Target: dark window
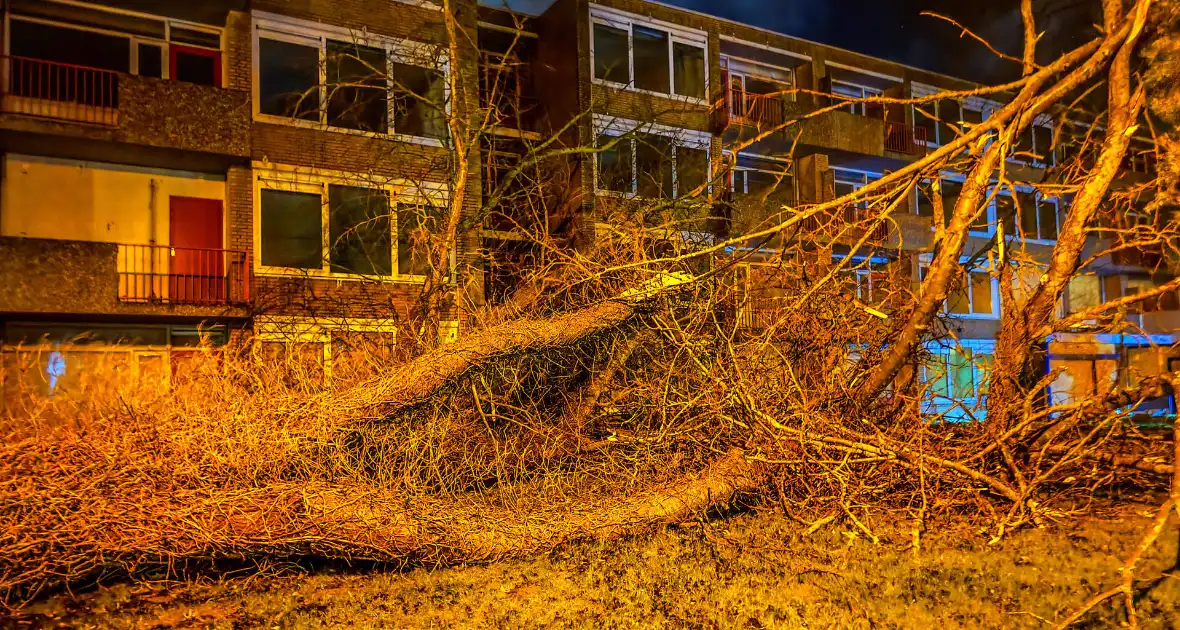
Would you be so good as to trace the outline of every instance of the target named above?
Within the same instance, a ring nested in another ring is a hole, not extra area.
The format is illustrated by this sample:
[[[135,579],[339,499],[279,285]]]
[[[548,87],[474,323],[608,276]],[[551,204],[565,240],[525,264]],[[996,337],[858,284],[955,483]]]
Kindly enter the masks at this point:
[[[982,124],[983,120],[983,115],[982,111],[962,108],[961,112],[962,116],[962,121],[966,127]]]
[[[632,193],[632,144],[630,139],[619,139],[609,136],[601,135],[598,139],[598,184],[601,189],[610,191]]]
[[[1051,128],[1037,125],[1033,127],[1036,161],[1047,164],[1052,163],[1052,152],[1053,132]]]
[[[219,34],[215,33],[172,26],[169,35],[171,41],[214,49],[221,47],[221,38]]]
[[[390,275],[392,271],[392,250],[388,195],[383,191],[359,187],[329,185],[329,227],[330,263],[333,271],[366,275]]]
[[[173,45],[171,49],[172,59],[172,79],[203,85],[219,86],[220,72],[220,52],[180,47]]]
[[[673,181],[672,142],[664,136],[645,135],[638,136],[636,150],[637,194],[642,197],[657,198],[671,198],[673,191]]]
[[[919,216],[933,218],[934,216],[934,205],[932,199],[933,192],[931,184],[925,183],[917,188],[917,211]],[[944,219],[945,217],[945,207],[944,209]]]
[[[1040,238],[1043,240],[1056,240],[1058,235],[1057,214],[1058,207],[1056,203],[1052,201],[1044,199],[1038,199],[1038,214]]]
[[[1018,137],[1015,151],[1020,154],[1017,159],[1026,161],[1031,159],[1031,155],[1034,151],[1034,134],[1033,129],[1035,125],[1024,130]]]
[[[961,119],[961,109],[958,101],[948,99],[944,99],[939,102],[938,109],[939,117],[941,122],[939,125],[939,144],[947,144],[954,141],[957,137],[956,129]]]
[[[677,190],[678,196],[685,196],[691,194],[706,183],[708,172],[708,155],[706,150],[694,148],[678,147],[676,151],[677,183]],[[696,194],[703,194],[703,189]]]
[[[1020,216],[1020,229],[1026,239],[1038,239],[1038,211],[1035,194],[1030,192],[1018,192],[1016,201],[1019,207],[1018,212]],[[1015,234],[1015,231],[1008,231],[1007,234]]]
[[[261,262],[263,266],[305,269],[322,269],[322,200],[320,195],[276,190],[263,190],[261,194]]]
[[[942,180],[941,185],[944,210],[944,222],[949,224],[950,218],[954,212],[962,191],[963,184],[959,182],[946,180]],[[987,213],[985,210],[978,219],[972,224],[971,229],[979,231],[986,231],[988,220]]]
[[[327,59],[326,63],[328,98],[327,113],[329,125],[358,130],[384,133],[388,130],[387,117],[388,113],[385,56],[384,50],[339,42],[329,41],[327,45]]]
[[[319,121],[319,48],[262,38],[259,42],[259,108],[262,113],[280,116],[287,116],[315,121]]]
[[[394,120],[393,131],[402,134],[424,137],[443,138],[447,133],[444,113],[446,105],[445,100],[445,81],[442,73],[427,68],[399,63],[392,63],[392,78],[394,82]]]
[[[997,222],[1003,222],[1006,234],[1014,234],[1016,209],[1014,200],[1010,195],[1003,193],[996,194],[994,202]]]
[[[439,232],[440,213],[435,207],[398,204],[397,209],[398,233],[398,266],[397,273],[403,275],[428,275],[430,268],[429,257],[432,235]]]
[[[635,88],[664,93],[670,93],[669,60],[669,37],[666,32],[636,25],[633,28],[633,36]]]
[[[936,105],[932,103],[914,105],[914,123],[916,127],[925,129],[926,133],[926,140],[931,143],[937,143],[937,138],[936,132],[938,125],[936,112],[937,110]]]
[[[43,24],[14,19],[11,24],[10,51],[11,56],[30,58],[122,72],[130,72],[130,42],[128,37],[110,35]]]
[[[162,78],[163,58],[161,46],[153,44],[138,43],[137,47],[138,59],[138,72],[139,76],[158,78]]]
[[[675,87],[676,94],[689,97],[704,98],[705,94],[705,73],[704,50],[699,47],[678,42],[673,42],[673,64]]]
[[[623,30],[601,24],[594,24],[594,60],[595,78],[625,84],[630,82],[628,33]]]

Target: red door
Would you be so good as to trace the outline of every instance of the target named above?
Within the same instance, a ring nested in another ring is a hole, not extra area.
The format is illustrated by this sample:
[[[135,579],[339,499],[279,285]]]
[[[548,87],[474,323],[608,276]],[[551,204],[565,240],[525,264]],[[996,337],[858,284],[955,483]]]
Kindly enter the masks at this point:
[[[170,300],[175,303],[204,304],[226,302],[228,282],[223,244],[222,204],[221,200],[171,196],[170,201]]]

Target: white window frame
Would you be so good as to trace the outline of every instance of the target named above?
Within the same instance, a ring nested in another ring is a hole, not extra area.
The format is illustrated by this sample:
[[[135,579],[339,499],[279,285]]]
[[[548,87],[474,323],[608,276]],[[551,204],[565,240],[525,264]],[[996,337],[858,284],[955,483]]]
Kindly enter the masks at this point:
[[[974,229],[973,225],[969,226],[969,234],[976,236],[991,236],[995,231],[995,226],[997,219],[995,203],[995,198],[990,198],[985,213],[987,229],[983,230]],[[953,182],[965,186],[965,174],[953,172],[944,172],[939,175],[939,180]],[[920,216],[918,195],[922,195],[921,191],[915,191],[914,200],[912,208],[914,216]],[[948,222],[954,209],[944,206],[944,210]],[[938,227],[932,223],[931,230],[936,231]],[[989,199],[985,194],[984,199]],[[940,195],[942,189],[940,184]]]
[[[1054,218],[1059,236],[1062,218],[1061,214],[1060,197],[1049,197],[1042,194],[1040,190],[1032,186],[1016,185],[1018,193],[1033,193],[1036,206],[1038,232],[1035,238],[1025,236],[1022,240],[1019,232],[1020,228],[1019,221],[1015,222],[1018,232],[1014,234],[1005,234],[1005,240],[1010,242],[1019,241],[1027,243],[1051,245],[1057,242],[1057,238],[1049,239],[1040,238],[1040,206],[1041,202],[1053,204],[1054,210]],[[1000,221],[993,198],[990,212],[995,218],[995,222]],[[1002,195],[1012,197],[1010,190],[1006,187],[996,195]]]
[[[1035,126],[1048,130],[1051,145],[1045,152],[1047,161],[1038,160],[1030,156],[1022,156],[1014,155],[1007,157],[1007,161],[1014,163],[1040,168],[1047,168],[1056,165],[1056,157],[1052,145],[1055,129],[1052,118],[1047,114],[1040,114],[1029,127],[1029,131],[1032,135],[1033,153],[1037,153]],[[1015,143],[1011,148],[1015,151]],[[1017,137],[1014,141],[1019,142]]]
[[[751,60],[736,56],[728,55],[721,55],[720,66],[723,72],[729,78],[725,90],[731,90],[733,78],[740,78],[741,84],[742,96],[744,100],[749,94],[746,83],[746,78],[751,77],[768,82],[786,86],[785,93],[774,97],[791,103],[797,99],[793,91],[797,84],[795,68],[788,68],[764,62]],[[757,71],[760,67],[785,73],[787,77],[786,81],[766,74],[761,74]],[[739,69],[734,69],[735,64]]]
[[[854,186],[854,191],[858,190],[883,177],[883,174],[865,170],[840,167],[831,167],[833,174],[833,184],[849,184]],[[863,200],[856,204],[856,207],[863,209],[867,208],[867,202]],[[853,183],[848,175],[855,175],[860,181]],[[844,179],[839,181],[840,174],[844,174]]]
[[[703,149],[706,153],[707,164],[706,181],[711,185],[713,165],[712,160],[711,135],[706,132],[684,129],[651,123],[646,123],[599,115],[595,115],[594,147],[598,148],[598,139],[602,136],[619,137],[632,135],[615,146],[629,145],[631,153],[631,192],[625,192],[605,190],[599,187],[599,153],[594,153],[593,166],[594,190],[597,195],[631,198],[638,198],[638,171],[636,143],[633,136],[637,134],[646,134],[663,136],[672,140],[673,152],[672,160],[673,170],[673,183],[672,200],[678,199],[679,193],[679,175],[676,149],[680,148]]]
[[[254,271],[256,275],[267,276],[327,278],[335,280],[370,281],[376,279],[391,282],[418,284],[425,281],[427,277],[422,275],[399,274],[397,270],[398,250],[398,219],[396,209],[398,204],[426,204],[446,209],[449,194],[444,183],[392,179],[376,182],[370,177],[360,174],[255,162],[253,166],[253,223]],[[332,271],[330,261],[330,235],[328,185],[352,186],[384,191],[389,194],[392,274],[388,275],[371,275]],[[262,263],[262,248],[261,199],[263,190],[275,190],[321,195],[321,268],[307,269],[267,266]],[[452,282],[456,266],[456,252],[453,247],[449,255]]]
[[[440,147],[444,146],[444,139],[410,135],[387,128],[386,132],[374,132],[331,126],[327,120],[328,92],[327,87],[327,44],[329,40],[379,49],[385,52],[387,95],[392,95],[392,63],[399,63],[441,72],[444,80],[445,117],[450,117],[452,110],[449,76],[449,60],[441,46],[405,40],[258,11],[253,11],[252,38],[252,89],[253,117],[255,121],[394,140],[421,145]],[[317,48],[319,52],[318,122],[260,112],[260,38]],[[387,127],[394,124],[394,98],[387,98]]]
[[[885,90],[841,79],[832,79],[831,82],[833,96],[841,97],[841,101],[846,98],[853,100],[850,102],[846,102],[841,106],[850,108],[849,113],[860,116],[867,116],[866,109],[866,103],[855,100],[883,96]],[[855,96],[837,93],[835,90],[837,84],[856,90],[860,90],[860,96]]]
[[[990,374],[985,373],[976,359],[977,355],[991,355],[994,367],[995,341],[990,339],[960,339],[947,342],[934,341],[926,344],[926,351],[939,358],[945,371],[941,377],[946,379],[947,396],[934,396],[931,390],[926,364],[918,366],[920,372],[919,379],[926,387],[926,396],[923,401],[924,412],[938,414],[951,421],[962,421],[971,419],[984,420],[986,412],[986,394],[981,393],[981,386],[985,378],[990,378]],[[955,398],[949,363],[952,351],[971,350],[973,385],[972,395],[961,399]]]
[[[708,36],[705,31],[696,30],[590,3],[589,39],[590,47],[590,74],[593,83],[618,89],[679,100],[684,102],[707,105],[710,85],[709,69]],[[638,26],[663,31],[668,34],[668,66],[670,91],[667,93],[635,87],[635,65],[633,27]],[[625,84],[596,77],[594,70],[595,64],[594,31],[595,25],[602,25],[626,31],[628,40],[628,70],[629,82]],[[704,87],[704,97],[700,98],[678,94],[675,82],[674,59],[674,43],[701,48],[705,60],[703,81]]]
[[[998,320],[1001,316],[1000,292],[999,281],[989,268],[991,264],[990,259],[984,258],[975,270],[965,271],[968,277],[964,279],[969,311],[968,313],[953,313],[950,309],[950,296],[943,302],[942,311],[949,316],[958,319],[993,320]],[[991,301],[992,309],[991,313],[974,313],[971,303],[973,299],[969,275],[973,273],[984,273],[988,276],[991,290]],[[929,253],[919,254],[919,264],[916,268],[916,279],[920,287],[924,282],[923,276],[932,263],[933,255]],[[971,257],[965,255],[958,260],[960,264],[968,263]]]
[[[923,107],[932,106],[936,121],[935,128],[935,139],[927,138],[926,146],[930,148],[937,148],[955,138],[945,140],[939,137],[941,130],[941,116],[939,107],[942,100],[955,100],[959,103],[960,113],[960,122],[962,122],[962,112],[966,110],[978,112],[982,121],[986,121],[992,111],[998,108],[1000,104],[977,96],[952,98],[942,98],[922,104]],[[947,90],[915,82],[910,85],[911,98],[922,98],[940,95]],[[910,104],[911,118],[915,127],[919,126],[918,120],[925,117],[917,112],[918,104]]]
[[[738,172],[751,172],[765,173],[776,178],[789,177],[792,183],[791,188],[792,200],[798,201],[798,184],[793,161],[786,159],[739,151],[735,158],[730,150],[723,150],[724,159],[732,159],[733,166],[729,168],[730,174],[725,183],[731,193],[744,195],[749,194],[748,181],[743,177],[743,190],[739,192],[736,188],[734,175]],[[786,166],[784,171],[775,171],[767,169],[747,166],[738,166],[737,159],[744,158],[756,159],[768,162],[777,162]]]

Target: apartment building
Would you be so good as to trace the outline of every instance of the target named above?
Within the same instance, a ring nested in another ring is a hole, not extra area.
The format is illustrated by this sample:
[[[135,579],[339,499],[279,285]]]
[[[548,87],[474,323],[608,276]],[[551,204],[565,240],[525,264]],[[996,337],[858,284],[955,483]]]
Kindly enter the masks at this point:
[[[0,311],[6,366],[47,393],[81,376],[94,356],[119,356],[133,376],[168,374],[200,343],[220,344],[245,331],[266,342],[302,346],[330,367],[360,334],[388,342],[419,294],[428,262],[420,241],[449,200],[448,114],[471,106],[451,95],[442,10],[429,2],[382,0],[303,2],[226,0],[200,3],[48,0],[7,0],[3,6],[3,60],[0,70],[0,149],[4,168],[0,195]],[[462,257],[474,255],[473,240],[462,234],[450,260],[452,293],[464,284]],[[67,345],[67,356],[27,358],[15,349],[39,342]],[[457,334],[457,305],[443,324],[443,335]],[[475,2],[459,11],[462,29],[472,27]],[[474,174],[468,204],[479,207],[479,185]],[[464,94],[476,94],[474,71],[470,86],[460,85]]]
[[[165,370],[202,338],[219,343],[244,330],[267,342],[304,345],[330,366],[359,334],[390,340],[425,277],[418,241],[450,194],[448,114],[459,113],[490,132],[481,136],[464,206],[482,225],[463,233],[452,255],[455,308],[445,334],[456,335],[463,305],[502,296],[511,286],[514,265],[530,255],[519,232],[545,220],[545,229],[595,239],[617,206],[661,198],[659,222],[682,225],[670,239],[686,247],[695,236],[735,234],[769,222],[782,203],[825,201],[860,187],[922,156],[1000,106],[983,98],[945,99],[923,106],[855,104],[814,117],[789,133],[765,131],[843,97],[918,96],[973,87],[964,81],[647,0],[557,0],[537,16],[459,2],[460,50],[459,94],[452,94],[440,5],[424,0],[222,0],[187,6],[161,1],[151,14],[122,1],[6,0],[0,99],[0,280],[0,312],[6,349],[37,341],[91,340],[88,349],[126,353],[133,366]],[[850,288],[864,304],[888,310],[885,287],[920,283],[933,227],[933,202],[920,192],[892,223],[868,233],[827,234],[824,224],[807,225],[802,237],[815,244],[805,264],[824,265],[854,255]],[[1169,368],[1177,321],[1175,300],[1163,300],[1132,315],[1137,334],[1058,334],[1046,344],[1049,367],[1069,370],[1052,389],[1059,400]],[[997,280],[980,266],[946,306],[959,344],[930,348],[936,360],[922,369],[941,411],[974,410],[982,398],[1003,302]],[[1046,256],[1054,243],[1065,200],[1026,190],[999,193],[972,236],[968,252],[988,247],[1000,221],[1020,226],[1032,256]],[[1105,261],[1102,273],[1077,279],[1062,309],[1075,310],[1163,282],[1162,251],[1138,251]],[[531,147],[556,133],[566,145],[597,148],[570,160],[565,174],[531,173],[563,196],[557,200],[507,194],[500,182]],[[1040,181],[1062,155],[1053,138],[1068,123],[1045,117],[1032,127],[1008,167],[1013,180]],[[737,273],[751,296],[734,316],[754,328],[773,303],[774,273],[758,266],[758,252]],[[1136,150],[1124,177],[1149,177],[1152,154]],[[945,201],[954,200],[963,175],[947,171],[940,187]],[[1018,297],[1038,275],[1030,270],[1019,278]],[[848,245],[863,238],[872,247],[853,253]],[[1159,401],[1158,413],[1174,413],[1172,401]],[[43,377],[46,366],[26,365],[25,371]]]

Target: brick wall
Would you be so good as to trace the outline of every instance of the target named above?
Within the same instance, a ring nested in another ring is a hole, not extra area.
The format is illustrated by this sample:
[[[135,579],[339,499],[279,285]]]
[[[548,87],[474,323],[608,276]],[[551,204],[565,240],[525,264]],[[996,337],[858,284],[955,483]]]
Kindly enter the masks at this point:
[[[394,37],[423,41],[445,41],[445,31],[441,11],[435,6],[419,6],[398,0],[253,0],[251,5],[254,10],[294,17]]]

